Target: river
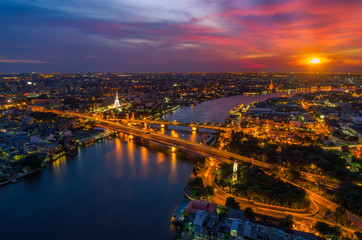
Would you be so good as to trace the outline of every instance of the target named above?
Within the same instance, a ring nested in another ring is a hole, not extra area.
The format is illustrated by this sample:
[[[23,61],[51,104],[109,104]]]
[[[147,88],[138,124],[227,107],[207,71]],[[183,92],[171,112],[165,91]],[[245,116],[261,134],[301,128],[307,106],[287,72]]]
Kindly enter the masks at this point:
[[[207,122],[216,122],[223,123],[228,115],[230,110],[237,106],[241,104],[247,104],[256,101],[263,101],[271,97],[279,97],[284,93],[272,93],[274,94],[260,95],[248,96],[240,95],[221,98],[200,103],[193,107],[188,107],[180,108],[171,114],[167,114],[165,117],[166,120],[171,121],[177,120],[177,122],[184,123],[196,122],[200,123]]]
[[[17,184],[10,184],[0,188],[0,239],[32,239],[36,240],[85,239],[91,240],[96,239],[172,239],[176,231],[170,223],[170,219],[177,206],[183,198],[183,188],[191,172],[197,156],[179,152],[171,154],[167,147],[142,140],[140,144],[136,144],[128,139],[125,135],[120,133],[117,137],[94,144],[88,147],[79,149],[78,153],[75,157],[62,158],[54,162],[40,172],[22,179]],[[240,104],[269,98],[265,96],[234,96],[205,102],[192,107],[182,108],[167,116],[167,119],[182,122],[202,121],[223,122],[229,110]],[[199,141],[205,138],[205,133],[188,133],[169,130],[181,137],[187,138],[194,141]]]

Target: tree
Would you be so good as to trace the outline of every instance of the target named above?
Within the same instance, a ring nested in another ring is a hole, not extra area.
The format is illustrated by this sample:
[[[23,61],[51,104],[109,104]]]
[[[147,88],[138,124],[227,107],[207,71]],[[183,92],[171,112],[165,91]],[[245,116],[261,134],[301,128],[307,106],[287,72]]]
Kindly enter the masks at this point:
[[[203,186],[203,182],[202,178],[198,177],[197,177],[192,181],[191,181],[189,185],[192,186],[196,186],[201,187]]]
[[[362,205],[362,186],[357,185],[352,183],[341,183],[339,188],[336,190],[336,194],[335,194],[337,201],[340,205],[353,212],[359,215],[361,214],[360,209]]]
[[[314,226],[315,231],[324,237],[325,236],[329,234],[329,229],[330,229],[329,225],[323,222],[317,222]]]
[[[198,163],[200,167],[204,167],[205,166],[206,158],[204,155],[203,157],[200,157],[199,161],[198,159]]]
[[[337,207],[334,213],[334,217],[337,223],[342,225],[346,225],[348,222],[348,218],[347,211],[342,207]]]
[[[200,171],[199,167],[195,166],[193,169],[193,173],[196,177],[198,175]]]
[[[29,166],[30,167],[33,169],[37,169],[41,167],[43,161],[42,160],[40,157],[34,154],[30,155],[29,155],[25,157],[22,163],[23,167]]]
[[[296,181],[294,180],[300,179],[301,175],[300,171],[296,170],[297,169],[290,168],[289,170],[288,168],[287,175],[287,179],[291,180],[292,181]]]
[[[355,234],[356,235],[358,240],[362,240],[362,233],[358,231],[356,231]]]
[[[214,188],[211,186],[206,186],[204,189],[206,195],[209,196],[213,196],[214,194]]]
[[[314,226],[314,228],[316,231],[317,232],[324,237],[327,236],[331,237],[335,237],[339,238],[340,237],[342,233],[340,227],[332,227],[327,224],[323,222],[317,222]]]
[[[251,208],[250,207],[246,207],[244,211],[244,217],[252,221],[256,220],[255,219],[255,214]]]
[[[333,227],[330,227],[330,235],[334,237],[337,237],[339,240],[341,235],[342,235],[341,228],[337,226]]]
[[[349,147],[348,145],[345,145],[341,147],[342,152],[347,153],[349,153],[350,152]]]
[[[280,219],[279,226],[284,228],[291,229],[292,229],[293,225],[294,225],[293,216],[289,215],[284,218]]]
[[[220,166],[220,172],[223,177],[227,177],[232,174],[233,170],[233,164],[223,163],[221,163]]]
[[[0,159],[6,159],[8,156],[8,154],[1,149],[0,150]]]
[[[240,207],[238,201],[237,203],[233,197],[229,197],[226,199],[225,206],[227,207],[235,209],[240,210]]]

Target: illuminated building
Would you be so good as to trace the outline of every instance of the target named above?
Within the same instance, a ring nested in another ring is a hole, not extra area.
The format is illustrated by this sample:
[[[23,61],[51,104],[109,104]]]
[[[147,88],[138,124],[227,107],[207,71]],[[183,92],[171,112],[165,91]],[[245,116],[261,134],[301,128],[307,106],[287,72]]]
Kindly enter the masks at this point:
[[[113,107],[115,108],[119,108],[120,106],[119,100],[118,97],[118,91],[116,91],[116,96],[115,101]]]
[[[274,86],[272,80],[271,81],[268,89],[271,90],[275,89],[274,88]]]
[[[236,161],[236,159],[233,166],[233,173],[232,180],[234,184],[237,180],[237,175],[238,165]]]

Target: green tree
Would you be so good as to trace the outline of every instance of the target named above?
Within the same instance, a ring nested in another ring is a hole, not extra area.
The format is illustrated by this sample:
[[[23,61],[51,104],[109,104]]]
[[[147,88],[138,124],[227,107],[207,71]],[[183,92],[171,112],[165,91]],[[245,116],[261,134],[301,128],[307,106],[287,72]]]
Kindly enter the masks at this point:
[[[289,215],[284,218],[280,219],[279,226],[284,228],[291,229],[292,229],[293,225],[294,225],[293,216]]]
[[[0,150],[0,159],[6,159],[8,156],[8,154],[1,149]]]
[[[297,169],[290,168],[289,170],[288,168],[287,175],[287,179],[292,181],[296,181],[294,180],[300,179],[301,175],[300,171],[296,170]]]
[[[362,233],[358,231],[356,231],[355,234],[356,235],[358,240],[362,240]]]
[[[256,220],[255,219],[255,214],[252,209],[253,208],[247,207],[246,207],[244,211],[244,217],[252,221]]]
[[[196,177],[200,172],[200,171],[199,167],[195,166],[193,169],[193,173]]]
[[[207,186],[203,189],[205,189],[205,192],[207,196],[213,196],[214,194],[214,188],[211,186]]]
[[[30,155],[29,155],[25,157],[22,163],[23,168],[24,167],[28,166],[32,168],[33,169],[37,169],[41,167],[43,161],[42,160],[40,157],[34,154]]]
[[[189,185],[192,186],[196,186],[201,187],[203,186],[203,182],[202,178],[198,177],[197,177],[192,181],[191,181]]]
[[[329,226],[329,225],[323,222],[317,222],[314,226],[315,231],[324,237],[325,236],[329,234],[330,227]]]
[[[314,226],[314,228],[316,231],[317,232],[324,237],[328,236],[329,237],[335,237],[339,238],[340,237],[342,233],[340,227],[332,227],[327,224],[323,222],[317,222]]]
[[[337,207],[334,213],[334,216],[335,220],[338,224],[345,225],[348,223],[348,217],[347,212],[344,208],[340,207]]]
[[[204,167],[205,166],[206,158],[204,155],[203,157],[200,157],[199,161],[198,159],[198,163],[200,167]]]
[[[336,237],[336,238],[340,239],[340,237],[342,234],[341,228],[337,226],[333,227],[330,227],[330,236]]]
[[[225,206],[227,207],[235,209],[240,210],[240,207],[238,202],[236,202],[236,201],[233,197],[229,197],[226,199]]]
[[[347,153],[351,152],[350,151],[349,146],[347,145],[345,145],[341,147],[342,152]]]

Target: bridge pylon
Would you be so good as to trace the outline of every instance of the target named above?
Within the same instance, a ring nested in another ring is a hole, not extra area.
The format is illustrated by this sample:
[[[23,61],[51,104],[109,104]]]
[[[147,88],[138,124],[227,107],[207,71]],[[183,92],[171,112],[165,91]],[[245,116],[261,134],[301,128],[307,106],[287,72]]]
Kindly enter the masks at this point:
[[[198,132],[199,130],[196,126],[192,126],[191,128],[192,132]]]

